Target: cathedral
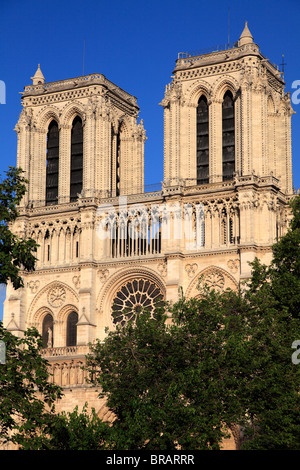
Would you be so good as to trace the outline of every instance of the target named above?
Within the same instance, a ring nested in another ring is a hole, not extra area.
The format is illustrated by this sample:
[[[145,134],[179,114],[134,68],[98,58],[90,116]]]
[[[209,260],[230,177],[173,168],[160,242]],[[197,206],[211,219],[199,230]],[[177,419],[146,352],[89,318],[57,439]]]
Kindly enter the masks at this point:
[[[156,300],[177,301],[180,288],[187,298],[197,296],[199,280],[218,290],[238,288],[240,282],[249,278],[251,271],[249,264],[256,256],[267,265],[272,257],[272,245],[287,229],[289,218],[288,202],[293,195],[291,147],[291,117],[293,112],[282,74],[263,54],[254,40],[246,23],[238,42],[206,53],[196,52],[178,54],[170,83],[166,87],[161,103],[164,118],[164,175],[160,191],[144,192],[144,147],[146,136],[143,121],[138,119],[139,109],[137,99],[99,73],[47,83],[39,65],[30,85],[25,86],[22,96],[22,110],[15,129],[18,137],[17,166],[22,168],[29,182],[28,191],[20,204],[19,215],[13,229],[20,237],[31,237],[39,244],[35,272],[23,272],[24,288],[16,290],[8,284],[4,310],[4,327],[19,337],[29,327],[36,327],[44,340],[43,354],[49,363],[52,381],[63,387],[64,396],[57,405],[58,410],[72,411],[77,404],[81,409],[86,401],[103,417],[107,415],[104,402],[98,398],[98,391],[88,384],[82,368],[89,346],[96,338],[105,339],[106,331],[128,321],[127,308],[135,316],[143,307],[153,310]]]

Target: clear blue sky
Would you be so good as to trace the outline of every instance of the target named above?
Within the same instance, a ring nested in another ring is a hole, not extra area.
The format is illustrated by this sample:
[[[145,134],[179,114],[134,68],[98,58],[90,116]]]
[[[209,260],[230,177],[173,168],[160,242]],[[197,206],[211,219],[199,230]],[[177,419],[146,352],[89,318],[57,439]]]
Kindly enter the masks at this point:
[[[148,139],[145,146],[145,184],[159,183],[163,178],[163,109],[159,104],[163,97],[165,85],[169,83],[178,53],[184,51],[203,49],[226,43],[228,39],[228,10],[230,14],[230,43],[238,40],[246,20],[255,42],[259,45],[264,56],[280,66],[284,53],[286,90],[293,93],[292,83],[300,78],[299,56],[300,52],[299,26],[300,22],[299,0],[274,1],[258,0],[213,0],[209,2],[200,0],[159,0],[145,1],[129,0],[125,1],[81,0],[64,1],[60,0],[0,0],[0,79],[6,83],[6,104],[0,104],[0,175],[11,165],[16,164],[16,135],[14,128],[21,110],[20,95],[25,85],[29,85],[39,62],[47,82],[83,75],[83,52],[85,40],[85,57],[84,74],[102,73],[110,80],[137,97]],[[293,117],[292,133],[294,186],[300,189],[300,165],[299,161],[300,139],[300,104],[292,104],[296,113]],[[2,302],[0,288],[0,320]]]

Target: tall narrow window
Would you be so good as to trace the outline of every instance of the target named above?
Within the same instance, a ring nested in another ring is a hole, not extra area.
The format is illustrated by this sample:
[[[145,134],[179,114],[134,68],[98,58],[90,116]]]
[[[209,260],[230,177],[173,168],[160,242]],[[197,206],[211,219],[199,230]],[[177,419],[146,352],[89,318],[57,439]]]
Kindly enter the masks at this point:
[[[122,134],[124,131],[124,125],[122,122],[119,127],[118,134],[117,133],[116,150],[116,196],[120,196],[120,169],[121,161],[122,155],[121,157],[122,151],[122,141],[121,143],[122,138]]]
[[[53,318],[51,314],[47,314],[44,318],[43,320],[42,329],[42,333],[43,347],[46,348],[53,347]]]
[[[70,201],[76,201],[78,196],[77,195],[81,192],[83,183],[83,132],[82,121],[78,115],[73,122],[71,133],[71,163],[70,186]]]
[[[120,139],[120,131],[117,135],[117,146],[116,165],[116,196],[119,196],[120,194],[120,144],[121,146]]]
[[[197,184],[205,184],[209,182],[209,115],[207,99],[202,95],[199,99],[197,109]]]
[[[235,169],[235,132],[234,109],[234,102],[232,93],[229,91],[227,91],[224,96],[222,107],[222,141],[223,151],[222,155],[223,177],[223,181],[232,179]]]
[[[44,260],[45,262],[50,261],[50,235],[49,230],[47,230],[44,237]]]
[[[114,128],[111,124],[111,153],[112,159],[111,157],[110,180],[110,188],[111,192],[110,194],[111,196],[115,194],[113,194],[114,188],[114,180],[115,174],[114,163],[115,165],[114,155],[116,150],[115,149],[116,136],[115,135]]]
[[[232,217],[230,217],[229,222],[229,243],[231,244],[235,243],[235,239],[233,231],[234,227],[233,225],[233,221]]]
[[[46,173],[46,205],[53,205],[58,203],[58,188],[59,166],[59,131],[57,122],[53,120],[50,124],[48,129],[47,140],[47,150]]]
[[[69,314],[67,321],[67,331],[66,346],[76,346],[77,342],[77,332],[78,314],[74,311]]]

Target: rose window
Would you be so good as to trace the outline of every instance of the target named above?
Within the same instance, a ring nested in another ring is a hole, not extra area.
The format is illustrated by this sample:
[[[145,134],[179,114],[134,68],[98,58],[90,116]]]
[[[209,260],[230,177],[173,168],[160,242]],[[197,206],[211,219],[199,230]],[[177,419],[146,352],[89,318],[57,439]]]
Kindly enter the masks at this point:
[[[48,301],[50,305],[54,307],[58,307],[60,306],[64,303],[66,296],[66,292],[64,288],[64,287],[59,286],[55,286],[49,291],[48,296]]]
[[[113,317],[113,323],[118,324],[125,325],[127,321],[134,320],[136,316],[141,310],[146,309],[152,313],[154,313],[156,303],[163,299],[163,295],[161,290],[158,285],[151,281],[142,279],[127,281],[116,293],[112,303]]]

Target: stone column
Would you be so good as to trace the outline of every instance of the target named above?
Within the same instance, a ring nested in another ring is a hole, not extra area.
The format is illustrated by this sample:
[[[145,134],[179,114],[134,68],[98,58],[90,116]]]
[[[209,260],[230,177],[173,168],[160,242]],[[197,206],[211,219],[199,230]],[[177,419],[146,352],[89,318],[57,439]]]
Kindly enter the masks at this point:
[[[222,175],[223,171],[222,166],[222,100],[215,99],[210,101],[209,106],[209,182],[213,183],[222,181]]]
[[[197,111],[197,104],[189,103],[185,108],[183,121],[185,124],[185,134],[184,138],[186,143],[185,148],[183,148],[183,159],[187,166],[186,171],[185,169],[187,178],[189,178],[188,183],[190,185],[197,185]]]
[[[95,103],[93,102],[88,104],[85,110],[85,119],[83,122],[83,191],[84,197],[90,197],[94,195],[95,183],[95,116]]]
[[[47,131],[39,128],[34,127],[31,132],[30,157],[30,194],[29,199],[33,201],[34,206],[41,206],[45,205],[46,193],[46,172],[47,150]]]
[[[68,203],[70,200],[70,182],[71,160],[71,132],[72,126],[68,125],[61,125],[59,135],[59,178],[58,201],[60,203]]]
[[[247,73],[241,85],[241,145],[242,175],[250,175],[253,169],[252,148],[252,91],[251,78]]]
[[[24,172],[24,176],[28,181],[30,178],[30,122],[24,113],[22,118],[21,116],[14,130],[17,132],[17,166],[22,168]],[[25,194],[20,204],[21,208],[27,205],[30,197],[31,191],[31,185],[28,189]]]

